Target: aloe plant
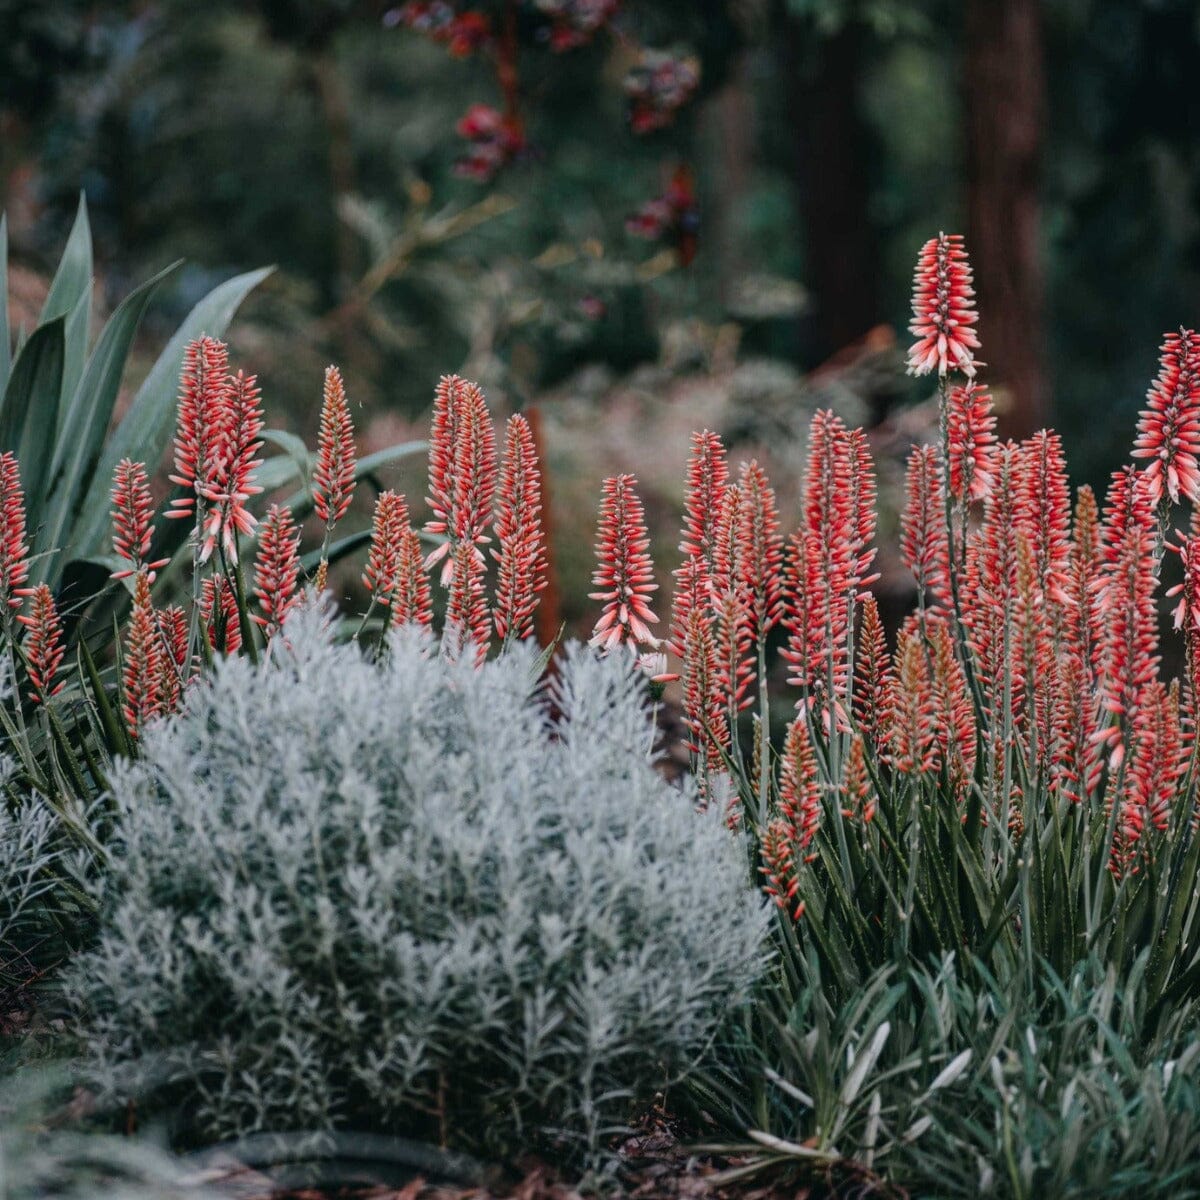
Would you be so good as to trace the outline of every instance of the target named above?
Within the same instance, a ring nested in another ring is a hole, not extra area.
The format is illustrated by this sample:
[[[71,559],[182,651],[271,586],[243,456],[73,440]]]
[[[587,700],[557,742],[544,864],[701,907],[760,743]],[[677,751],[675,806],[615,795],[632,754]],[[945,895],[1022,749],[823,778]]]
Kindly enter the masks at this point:
[[[214,288],[191,310],[158,358],[122,420],[110,435],[109,429],[133,340],[150,301],[181,264],[173,263],[135,289],[117,307],[93,343],[90,338],[93,292],[93,253],[86,203],[81,195],[78,212],[35,329],[19,331],[14,355],[7,309],[7,227],[0,217],[0,450],[14,451],[20,460],[34,554],[31,583],[45,582],[59,593],[69,566],[104,554],[108,530],[108,495],[113,469],[123,456],[157,463],[168,442],[174,415],[176,386],[185,346],[200,333],[222,334],[247,294],[271,272],[269,267],[241,274]]]

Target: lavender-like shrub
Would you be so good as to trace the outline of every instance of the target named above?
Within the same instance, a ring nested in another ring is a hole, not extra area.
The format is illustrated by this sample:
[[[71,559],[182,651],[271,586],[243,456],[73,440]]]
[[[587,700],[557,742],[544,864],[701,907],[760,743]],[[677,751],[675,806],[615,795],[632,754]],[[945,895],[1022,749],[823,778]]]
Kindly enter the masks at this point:
[[[646,758],[651,732],[642,682],[628,658],[569,647],[548,698],[538,695],[534,651],[518,648],[479,670],[446,662],[431,643],[405,630],[395,635],[382,665],[348,645],[333,645],[311,609],[294,618],[262,667],[230,658],[192,695],[185,715],[146,730],[142,759],[113,773],[119,839],[104,889],[102,935],[77,962],[69,986],[84,1018],[94,1075],[111,1099],[174,1095],[192,1136],[225,1138],[265,1130],[358,1128],[417,1136],[499,1155],[534,1146],[595,1153],[633,1110],[702,1056],[724,1014],[745,994],[761,963],[767,918],[741,846],[716,812],[696,812],[695,795],[666,784]]]

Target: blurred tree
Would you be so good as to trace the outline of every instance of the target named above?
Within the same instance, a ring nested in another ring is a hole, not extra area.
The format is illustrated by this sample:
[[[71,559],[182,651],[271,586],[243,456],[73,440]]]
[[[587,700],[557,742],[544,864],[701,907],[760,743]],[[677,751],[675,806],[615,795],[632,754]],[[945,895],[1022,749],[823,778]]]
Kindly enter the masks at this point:
[[[967,241],[973,265],[980,317],[979,331],[991,385],[1007,391],[1007,403],[1001,406],[1001,427],[1008,436],[1026,437],[1049,422],[1049,401],[1044,363],[1044,321],[1041,225],[1041,162],[1045,116],[1045,90],[1041,0],[967,0],[964,6],[963,87],[965,116]]]

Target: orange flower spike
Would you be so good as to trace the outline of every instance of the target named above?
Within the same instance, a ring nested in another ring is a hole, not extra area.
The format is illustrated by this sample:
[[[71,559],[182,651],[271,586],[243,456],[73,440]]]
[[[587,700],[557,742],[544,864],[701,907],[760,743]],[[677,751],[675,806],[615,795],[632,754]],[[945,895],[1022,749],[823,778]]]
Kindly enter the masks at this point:
[[[397,581],[392,597],[392,627],[416,624],[427,628],[431,626],[433,617],[430,584],[419,536],[411,526],[406,525],[402,532],[397,555]]]
[[[341,374],[337,367],[332,365],[326,368],[318,437],[318,451],[312,486],[314,508],[319,518],[330,528],[344,516],[353,498],[357,460],[353,426]]]
[[[408,507],[404,495],[391,491],[385,491],[379,495],[376,501],[368,560],[362,579],[363,584],[374,602],[389,606],[397,583],[402,538],[409,521]]]
[[[150,582],[146,572],[140,572],[135,579],[133,603],[126,634],[123,679],[123,712],[129,734],[135,738],[139,738],[146,723],[163,712],[160,691],[162,683],[162,644],[150,597]]]

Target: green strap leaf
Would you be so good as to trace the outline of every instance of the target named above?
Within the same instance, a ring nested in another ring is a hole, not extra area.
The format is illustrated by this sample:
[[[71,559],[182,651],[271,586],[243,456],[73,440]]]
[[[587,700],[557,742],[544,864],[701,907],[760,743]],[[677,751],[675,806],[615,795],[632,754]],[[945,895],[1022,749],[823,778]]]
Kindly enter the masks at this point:
[[[74,528],[101,455],[132,341],[145,310],[155,290],[180,266],[176,262],[137,288],[118,307],[106,325],[59,425],[47,488],[47,517],[36,541],[36,550],[47,552],[37,565],[38,577],[44,580],[53,579],[63,554],[74,549],[76,541]]]
[[[57,317],[66,316],[74,310],[85,290],[89,289],[93,273],[92,243],[85,196],[81,191],[76,218],[42,310],[39,324],[45,324]]]
[[[247,294],[273,271],[270,267],[236,276],[215,288],[192,309],[155,363],[127,413],[106,446],[80,507],[81,519],[74,538],[76,555],[96,554],[104,544],[108,521],[110,480],[117,463],[125,457],[146,463],[152,471],[157,465],[168,442],[174,418],[179,375],[187,343],[202,334],[221,337]]]
[[[42,501],[59,406],[64,362],[64,319],[60,317],[36,329],[16,358],[0,406],[0,451],[12,451],[17,455],[26,492],[27,523],[30,529],[36,529],[41,519]]]
[[[66,319],[64,335],[65,351],[64,366],[59,408],[60,420],[76,391],[84,370],[87,354],[87,347],[91,316],[92,288],[90,282]]]

